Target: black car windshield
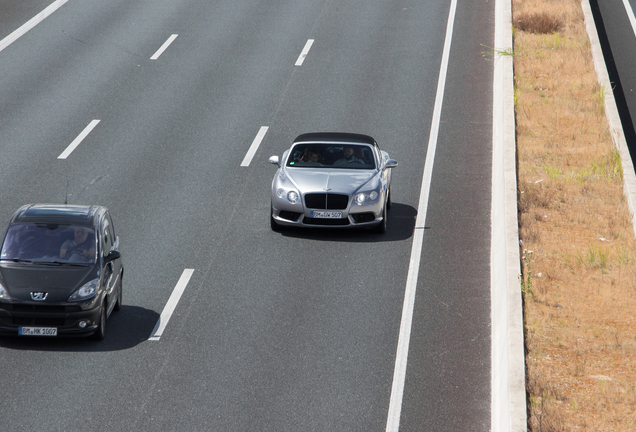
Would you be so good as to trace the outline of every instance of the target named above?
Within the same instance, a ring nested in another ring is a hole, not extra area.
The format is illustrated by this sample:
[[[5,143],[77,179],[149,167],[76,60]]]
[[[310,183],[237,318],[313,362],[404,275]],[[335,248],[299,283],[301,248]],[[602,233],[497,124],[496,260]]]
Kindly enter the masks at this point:
[[[94,227],[88,226],[39,223],[16,223],[10,225],[5,236],[0,255],[0,260],[9,260],[17,262],[44,263],[95,263],[97,255],[97,245]]]
[[[291,167],[354,169],[376,169],[375,160],[371,146],[352,144],[334,144],[298,143],[291,150],[287,161],[286,166]]]

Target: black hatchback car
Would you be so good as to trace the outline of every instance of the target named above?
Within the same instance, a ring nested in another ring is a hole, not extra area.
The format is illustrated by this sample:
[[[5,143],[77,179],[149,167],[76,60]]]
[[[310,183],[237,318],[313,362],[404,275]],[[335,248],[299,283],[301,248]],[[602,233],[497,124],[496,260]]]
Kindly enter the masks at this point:
[[[53,204],[30,204],[22,207],[14,213],[4,236],[0,253],[0,334],[31,336],[90,336],[100,340],[105,336],[107,319],[113,310],[119,310],[122,303],[122,289],[123,267],[119,244],[111,217],[107,208],[100,206]]]

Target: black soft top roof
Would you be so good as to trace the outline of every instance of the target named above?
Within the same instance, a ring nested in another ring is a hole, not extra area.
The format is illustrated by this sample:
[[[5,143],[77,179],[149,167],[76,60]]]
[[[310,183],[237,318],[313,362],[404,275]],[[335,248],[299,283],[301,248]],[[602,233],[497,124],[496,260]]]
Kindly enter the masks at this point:
[[[374,139],[367,135],[353,133],[335,132],[315,132],[311,133],[300,134],[294,141],[294,143],[303,142],[341,142],[362,143],[372,145],[376,144]]]

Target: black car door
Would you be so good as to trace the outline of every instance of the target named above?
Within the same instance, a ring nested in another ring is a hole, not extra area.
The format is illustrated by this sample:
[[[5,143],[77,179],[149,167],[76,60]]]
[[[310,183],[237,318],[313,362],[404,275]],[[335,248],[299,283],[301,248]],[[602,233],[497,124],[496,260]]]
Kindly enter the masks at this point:
[[[117,293],[116,289],[119,272],[115,265],[118,260],[108,261],[107,263],[107,258],[113,248],[114,241],[113,232],[109,219],[106,214],[102,219],[100,229],[100,235],[102,246],[102,255],[101,259],[103,264],[103,281],[106,292],[107,310],[109,315],[114,306],[117,298]]]

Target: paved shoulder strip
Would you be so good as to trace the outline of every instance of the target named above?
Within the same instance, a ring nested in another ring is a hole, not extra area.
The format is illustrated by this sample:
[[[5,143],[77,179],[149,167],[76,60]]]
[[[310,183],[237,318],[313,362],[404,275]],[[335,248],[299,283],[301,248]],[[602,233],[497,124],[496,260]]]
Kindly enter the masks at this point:
[[[633,8],[631,6],[629,2],[629,0],[623,0],[623,3],[627,13],[631,25],[635,35],[636,37],[636,18],[634,14]]]
[[[457,0],[452,0],[448,20],[442,59],[439,76],[431,128],[423,175],[414,233],[401,320],[391,393],[386,428],[386,432],[398,432],[401,412],[406,373],[414,304],[418,278],[426,217],[434,160],[436,149],[448,66],[457,2]]]

